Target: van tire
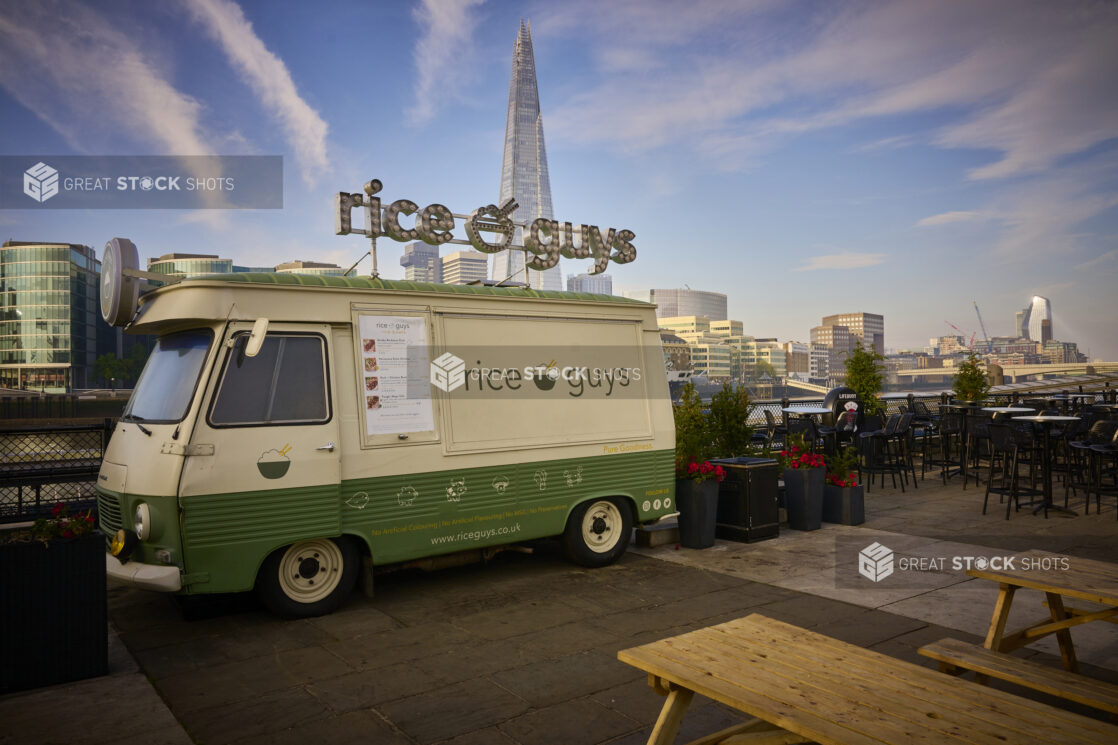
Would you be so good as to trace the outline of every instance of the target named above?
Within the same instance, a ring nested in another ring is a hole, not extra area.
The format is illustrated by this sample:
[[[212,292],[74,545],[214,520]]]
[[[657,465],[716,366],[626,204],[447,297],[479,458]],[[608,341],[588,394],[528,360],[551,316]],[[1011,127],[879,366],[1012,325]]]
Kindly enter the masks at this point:
[[[359,551],[353,541],[342,537],[303,541],[278,549],[270,554],[261,566],[257,582],[257,592],[263,604],[272,612],[284,618],[303,618],[323,615],[333,612],[349,597],[360,571]]]
[[[563,542],[567,558],[577,564],[589,567],[599,567],[614,563],[628,548],[632,526],[632,516],[629,504],[625,501],[614,497],[608,497],[586,501],[576,506],[569,517],[563,537]]]

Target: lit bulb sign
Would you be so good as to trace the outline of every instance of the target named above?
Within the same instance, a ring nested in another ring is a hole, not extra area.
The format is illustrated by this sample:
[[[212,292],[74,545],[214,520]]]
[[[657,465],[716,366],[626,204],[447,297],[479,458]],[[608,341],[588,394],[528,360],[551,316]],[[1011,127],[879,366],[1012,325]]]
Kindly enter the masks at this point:
[[[469,215],[454,214],[444,205],[432,204],[420,209],[416,203],[402,198],[384,206],[377,195],[383,186],[375,179],[365,184],[364,193],[338,193],[335,197],[335,231],[337,235],[360,234],[373,239],[382,236],[401,242],[419,241],[436,246],[448,243],[468,245],[481,252],[496,253],[505,250],[522,250],[526,252],[526,267],[539,271],[557,266],[561,257],[572,259],[593,258],[594,264],[588,273],[595,274],[605,271],[610,261],[619,264],[631,263],[637,256],[632,242],[636,236],[631,230],[610,228],[605,234],[596,226],[538,218],[529,223],[515,223],[511,216],[518,205],[512,198],[500,206],[492,204],[477,208]],[[364,207],[365,229],[353,229],[351,215],[354,207]],[[452,234],[457,219],[463,220],[467,239],[456,239]],[[400,223],[401,216],[415,216],[413,228],[404,228]],[[513,244],[515,227],[523,230],[523,245]]]

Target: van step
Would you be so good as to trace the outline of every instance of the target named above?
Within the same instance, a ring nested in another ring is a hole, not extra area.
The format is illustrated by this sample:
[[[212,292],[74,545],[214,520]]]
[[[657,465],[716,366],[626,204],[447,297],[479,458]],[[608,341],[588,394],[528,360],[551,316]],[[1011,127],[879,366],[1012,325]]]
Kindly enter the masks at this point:
[[[651,526],[641,526],[636,529],[636,543],[638,547],[647,548],[652,548],[668,544],[679,543],[679,530],[676,521],[665,521]]]

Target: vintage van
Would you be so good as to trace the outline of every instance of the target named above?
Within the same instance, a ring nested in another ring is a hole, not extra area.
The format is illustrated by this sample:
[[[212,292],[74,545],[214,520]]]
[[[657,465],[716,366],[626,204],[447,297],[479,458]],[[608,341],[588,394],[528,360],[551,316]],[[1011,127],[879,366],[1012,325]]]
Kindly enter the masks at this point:
[[[501,287],[445,285],[374,279],[248,273],[201,277],[163,286],[136,299],[136,286],[111,287],[121,280],[119,251],[106,253],[103,312],[132,333],[157,335],[155,347],[107,448],[97,483],[100,525],[112,540],[106,556],[109,576],[141,588],[187,594],[257,591],[268,608],[287,617],[328,613],[343,603],[364,568],[559,536],[571,560],[590,567],[609,564],[625,551],[633,524],[648,524],[674,512],[674,428],[654,305],[617,297]]]

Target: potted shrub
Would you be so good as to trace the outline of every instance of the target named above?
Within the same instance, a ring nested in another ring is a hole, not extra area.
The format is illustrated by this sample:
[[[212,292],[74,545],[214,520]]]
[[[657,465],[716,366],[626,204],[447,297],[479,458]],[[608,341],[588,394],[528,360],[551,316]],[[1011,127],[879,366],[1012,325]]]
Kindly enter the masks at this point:
[[[792,434],[789,438],[789,448],[780,452],[779,460],[782,469],[785,486],[785,502],[790,528],[798,530],[814,530],[821,527],[825,468],[824,457],[820,454],[811,452],[803,443],[802,438]]]
[[[952,388],[957,401],[971,403],[979,403],[984,401],[989,393],[990,385],[986,374],[982,367],[982,360],[972,351],[968,356],[959,366],[953,379]]]
[[[864,498],[863,487],[859,484],[857,475],[858,455],[854,447],[842,448],[828,460],[826,467],[826,482],[824,488],[822,512],[822,521],[847,525],[857,525],[864,522]]]
[[[0,661],[0,694],[108,674],[105,548],[104,536],[96,530],[92,514],[69,515],[66,505],[56,505],[50,518],[39,519],[29,528],[0,532]]]
[[[712,450],[712,437],[710,423],[701,399],[693,384],[689,383],[682,389],[680,399],[673,409],[676,432],[676,503],[680,513],[679,520],[680,544],[690,548],[704,548],[713,545],[718,497],[718,482],[725,471],[709,463]]]
[[[859,341],[853,351],[844,363],[846,375],[845,384],[856,392],[859,400],[863,401],[863,414],[880,415],[885,411],[884,403],[877,397],[884,387],[884,378],[881,365],[884,361],[885,357],[873,350],[866,350]]]
[[[713,395],[709,406],[708,425],[713,453],[720,458],[732,458],[745,455],[751,451],[754,428],[748,422],[753,409],[749,396],[748,389],[743,386],[735,387],[731,382],[724,382],[721,390]]]

